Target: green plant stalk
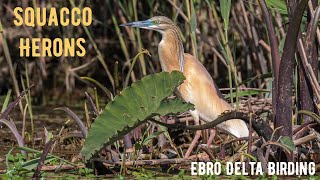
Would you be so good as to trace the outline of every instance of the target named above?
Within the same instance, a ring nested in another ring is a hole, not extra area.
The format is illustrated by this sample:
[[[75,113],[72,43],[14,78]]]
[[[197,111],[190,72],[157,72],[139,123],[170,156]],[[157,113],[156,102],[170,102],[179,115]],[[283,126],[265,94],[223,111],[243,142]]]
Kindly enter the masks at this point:
[[[308,111],[304,110],[300,110],[299,112],[298,110],[298,114],[302,114],[307,115],[313,118],[314,119],[320,124],[320,116],[313,112]]]
[[[141,54],[145,54],[145,53],[150,55],[148,51],[147,50],[143,50],[140,52],[135,56],[131,65],[128,73],[127,74],[125,81],[124,86],[123,88],[127,87],[129,82],[130,75],[133,70],[134,66],[135,65],[138,58],[138,56],[139,58]]]
[[[220,21],[219,17],[217,13],[216,7],[218,7],[214,4],[211,5],[210,6],[212,10],[213,16],[215,20],[216,24],[217,25],[220,36],[220,37],[222,41],[223,46],[226,46],[226,51],[225,49],[226,53],[225,58],[228,56],[229,56],[232,64],[234,64],[233,62],[233,58],[232,56],[230,47],[228,45],[228,36],[225,35],[227,35],[223,29],[220,23]],[[231,66],[232,73],[234,73],[234,65]],[[237,77],[238,82],[242,82],[240,81],[242,80]],[[212,2],[214,3],[214,1]]]
[[[236,73],[236,69],[232,69],[235,67],[232,56],[230,48],[228,44],[228,31],[230,14],[231,2],[230,0],[220,0],[220,4],[222,17],[224,22],[224,35],[225,40],[224,49],[226,52],[226,58],[228,66],[228,75],[230,92],[231,98],[232,96],[232,87],[233,89],[232,82],[232,70],[234,74],[235,79],[237,77]],[[232,106],[233,108],[234,103],[232,97],[231,100]],[[237,89],[237,86],[236,87]]]
[[[230,62],[229,57],[226,52],[225,46],[221,44],[220,40],[219,43],[219,44],[221,48],[223,54],[226,60],[226,61],[228,72],[229,88],[230,88],[229,93],[230,91],[230,97],[233,97],[233,93],[232,88],[233,90],[232,83],[232,77],[231,66]],[[233,107],[233,98],[231,98],[231,103]]]
[[[221,13],[224,23],[224,28],[225,30],[228,29],[229,25],[229,20],[231,5],[231,0],[220,0],[220,5]]]
[[[120,154],[120,149],[119,151],[120,146],[119,141],[117,141],[112,144],[114,145],[116,149],[118,154]]]
[[[17,96],[20,96],[20,92],[17,79],[15,74],[14,70],[10,53],[6,39],[3,32],[3,28],[1,20],[0,21],[0,35],[1,33],[0,40],[2,41],[3,49],[5,56],[6,59],[9,66],[9,69],[11,77],[13,81],[13,84],[15,92]],[[19,103],[19,107],[22,114],[23,112],[23,107],[21,101]]]
[[[31,93],[28,93],[26,97],[26,99],[28,99],[27,101],[29,114],[31,122],[32,134],[34,133],[34,122],[33,115],[32,104],[32,100]],[[29,72],[27,64],[25,64],[26,73],[25,71],[27,86],[28,87],[30,87],[30,85]]]
[[[257,89],[256,91],[256,89],[250,90],[245,90],[239,91],[239,88],[238,91],[238,97],[242,97],[247,96],[257,95],[263,93],[269,93],[270,91],[271,90],[266,90],[262,89],[262,90]],[[228,95],[225,95],[225,99],[236,98],[236,96],[232,96],[231,98],[230,94],[226,94]],[[237,88],[233,88],[234,90]]]
[[[298,92],[299,86],[298,88],[299,80],[298,67],[297,63],[298,65],[297,58],[299,58],[295,56],[296,66],[295,64],[294,75],[294,84],[295,92]],[[293,114],[292,119],[292,125],[298,124],[298,117],[296,117],[296,121],[294,121],[295,117]],[[299,98],[298,96],[300,95],[298,93],[294,93],[296,102],[298,102]],[[297,113],[298,109],[298,106],[295,106],[295,110]]]
[[[143,147],[143,143],[147,137],[146,137],[149,131],[150,131],[151,125],[150,123],[147,128],[142,135],[141,138],[138,143],[139,143],[139,147],[140,147],[139,149],[135,148],[134,147],[134,151],[133,155],[132,160],[138,160],[136,159],[140,156],[140,152],[142,145]]]
[[[249,158],[256,162],[257,162],[257,159],[253,156],[250,154],[243,152],[241,152],[241,155],[247,156]]]
[[[80,79],[89,81],[93,83],[103,90],[103,91],[107,96],[109,100],[113,100],[113,96],[111,92],[105,87],[100,83],[94,79],[89,77],[80,77]]]
[[[97,111],[100,111],[99,100],[97,90],[95,87],[94,89],[95,101],[97,109],[99,110]]]
[[[140,63],[142,71],[142,75],[145,76],[147,74],[146,69],[146,65],[145,61],[144,56],[140,56],[139,59],[140,59]],[[141,51],[143,47],[142,48],[142,44],[140,30],[138,27],[136,30],[136,34],[138,42],[139,51]],[[133,3],[133,8],[135,21],[138,21],[137,5],[137,0],[134,0]]]
[[[1,113],[3,113],[7,107],[9,102],[12,90],[10,88],[7,93],[6,97],[3,103],[2,110],[1,108]]]
[[[128,15],[128,11],[129,10],[125,9],[129,7],[127,2],[123,1],[125,2],[117,1],[118,5],[120,9],[124,14],[125,17],[130,17],[129,13]]]
[[[83,7],[85,0],[81,0],[78,7],[81,8]]]
[[[230,96],[233,97],[233,93],[232,89],[233,89],[232,83],[232,79],[231,66],[229,62],[230,61],[226,61],[228,62],[228,74],[229,84],[230,92]],[[233,108],[234,101],[233,103],[233,98],[231,98],[231,103]]]
[[[120,45],[125,57],[127,62],[128,62],[129,66],[131,65],[130,60],[128,49],[127,50],[126,44],[121,33],[117,20],[109,4],[108,3],[108,7],[111,13],[111,18],[114,25],[114,27],[115,29],[120,42]],[[135,81],[136,79],[135,74],[133,71],[131,74],[132,81]]]
[[[194,2],[193,0],[189,0],[191,1],[191,6],[190,4],[191,10],[191,15],[189,19],[191,30],[191,39],[193,54],[196,57],[198,57],[197,48],[196,31],[197,23],[195,11],[194,6]]]
[[[223,44],[227,44],[226,43],[224,32],[220,23],[219,24],[220,20],[215,7],[216,7],[215,4],[211,4],[213,5],[210,4],[211,9],[212,11],[213,16],[217,25],[217,26],[220,36],[221,39]],[[214,3],[214,1],[211,2]]]
[[[162,132],[163,130],[164,132],[164,133],[165,136],[168,140],[172,148],[174,149],[178,156],[178,158],[182,158],[184,156],[182,155],[181,157],[181,155],[173,142],[171,137],[168,131],[167,130],[168,128],[164,126],[159,125]]]
[[[31,128],[31,134],[33,137],[34,131],[34,122],[33,117],[32,106],[31,101],[32,101],[30,93],[27,93],[29,94],[25,96],[25,99],[28,106],[24,106],[27,107],[30,118]],[[30,85],[28,73],[28,67],[26,63],[25,64],[25,72],[27,87],[30,87]],[[26,89],[25,83],[22,76],[20,76],[21,82],[22,87],[25,92]],[[26,116],[25,111],[25,109],[23,115],[23,116]],[[25,117],[24,118],[25,121]],[[22,136],[24,136],[23,134]]]
[[[116,31],[118,37],[120,42],[120,45],[126,59],[127,60],[131,59],[129,58],[129,54],[128,50],[126,46],[126,44],[123,38],[119,27],[118,28],[118,23],[116,19],[114,14],[112,13],[111,17]]]
[[[236,92],[236,109],[238,112],[239,108],[239,87],[238,87],[239,85],[237,79],[237,75],[238,71],[237,73],[237,66],[236,68],[237,61],[234,66],[234,71],[233,76],[234,74],[234,80]],[[233,53],[234,52],[233,56],[235,57],[235,49],[234,49]],[[234,40],[233,43],[234,44],[235,44]]]
[[[119,38],[121,48],[125,56],[127,63],[128,61],[129,66],[131,65],[128,51],[126,45],[126,44],[121,34],[121,32],[118,26],[118,24],[114,15],[112,13],[112,18],[116,31],[117,34]],[[134,81],[136,80],[135,73],[133,72],[132,71],[131,76],[132,80]]]
[[[105,62],[103,57],[100,51],[97,46],[97,45],[93,39],[87,27],[85,26],[81,23],[83,28],[89,39],[89,40],[91,43],[97,54],[97,56],[100,62],[105,70],[110,81],[114,89],[114,80],[112,75],[106,63]],[[73,0],[69,0],[69,1],[73,8],[75,7],[74,1]]]
[[[31,101],[32,103],[31,95],[29,92],[26,97],[26,101],[28,105],[28,110],[30,118],[31,126],[31,135],[33,138],[34,128],[34,123],[33,119],[32,106]],[[46,69],[44,63],[45,60],[43,56],[41,56],[40,59],[40,65],[42,72],[42,74],[46,76],[47,74]],[[29,72],[28,66],[26,60],[25,62],[25,74],[27,83],[27,87],[30,87]],[[42,38],[41,29],[41,27],[37,26],[38,37],[41,38]],[[35,9],[37,8],[37,2],[38,1],[34,0],[32,2]],[[25,91],[24,82],[21,81],[23,87],[23,91],[24,89]],[[42,48],[42,44],[40,44],[40,52]],[[24,133],[22,136],[24,137]]]
[[[14,146],[13,149],[12,147],[6,155],[6,164],[7,170],[12,168],[10,166],[9,163],[9,156],[15,148]]]
[[[97,56],[100,62],[105,70],[113,88],[114,88],[114,80],[110,71],[106,63],[105,62],[103,57],[101,53],[93,39],[87,27],[82,25],[89,39],[95,50],[97,54]]]
[[[24,109],[23,118],[22,132],[21,133],[23,139],[25,139],[25,135],[26,125],[26,113],[28,106],[28,104],[26,104]]]
[[[190,20],[191,13],[190,8],[190,4],[189,0],[185,0],[186,7],[188,19]]]
[[[275,128],[272,133],[270,140],[271,141],[272,141],[274,137],[276,132],[280,129],[284,127],[281,126],[276,128]],[[278,141],[278,140],[277,139],[277,141]]]
[[[286,1],[280,0],[282,1],[276,0],[266,0],[266,5],[267,3],[268,8],[276,11],[283,15],[288,16],[288,13],[287,8],[285,2]]]
[[[91,125],[90,121],[89,112],[87,105],[87,102],[84,102],[84,107],[85,115],[87,126],[88,127],[92,126]]]
[[[118,94],[120,82],[119,84],[119,62],[117,61],[116,60],[114,68],[114,72],[115,86],[114,94]]]
[[[23,132],[22,136],[24,139],[25,128],[26,130],[25,126],[26,114],[26,110],[29,109],[29,101],[28,96],[29,95],[25,96],[25,99],[27,103],[24,109],[23,114],[23,121],[22,134]],[[26,90],[25,85],[23,79],[23,78],[24,77],[20,76],[22,87],[24,92]],[[31,134],[33,137],[34,130],[34,126],[32,118],[31,120]]]
[[[41,72],[43,76],[47,76],[47,74],[45,66],[45,60],[44,56],[40,55],[39,60],[39,66],[41,70]],[[42,37],[43,37],[41,32],[42,30],[41,26],[35,25],[37,26],[35,26],[38,38],[42,39]],[[36,0],[32,0],[33,8],[35,9],[37,8],[37,4]],[[43,48],[41,43],[40,42],[39,47],[40,52],[42,51],[42,47]],[[36,15],[35,20],[37,17]]]
[[[237,69],[235,66],[234,80],[236,92],[236,109],[238,112],[239,108],[239,91],[238,87],[237,74]],[[231,90],[232,92],[232,87]]]
[[[122,158],[122,162],[121,166],[120,171],[123,176],[126,174],[126,164],[125,166],[126,158],[126,146],[123,146],[124,152],[123,150]]]

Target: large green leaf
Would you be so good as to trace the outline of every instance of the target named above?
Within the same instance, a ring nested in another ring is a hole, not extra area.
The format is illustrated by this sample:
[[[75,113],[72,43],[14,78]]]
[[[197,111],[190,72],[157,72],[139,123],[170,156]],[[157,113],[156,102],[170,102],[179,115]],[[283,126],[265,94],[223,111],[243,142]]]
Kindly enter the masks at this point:
[[[119,95],[114,98],[114,100],[107,104],[104,111],[96,119],[89,130],[84,147],[81,151],[81,153],[87,161],[96,153],[105,146],[113,144],[116,141],[120,139],[134,128],[155,115],[159,115],[174,114],[186,111],[194,107],[193,105],[185,103],[178,99],[170,100],[165,99],[172,94],[176,87],[180,85],[183,81],[185,79],[182,73],[174,70],[172,73],[165,72],[149,75],[134,83],[130,86],[124,89]]]

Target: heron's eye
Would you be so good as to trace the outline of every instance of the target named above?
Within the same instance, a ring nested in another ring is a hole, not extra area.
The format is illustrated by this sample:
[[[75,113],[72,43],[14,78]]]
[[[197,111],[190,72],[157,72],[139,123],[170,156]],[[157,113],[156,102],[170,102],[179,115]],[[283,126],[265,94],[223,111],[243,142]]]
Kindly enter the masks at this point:
[[[160,20],[155,20],[154,23],[158,25],[161,24]]]

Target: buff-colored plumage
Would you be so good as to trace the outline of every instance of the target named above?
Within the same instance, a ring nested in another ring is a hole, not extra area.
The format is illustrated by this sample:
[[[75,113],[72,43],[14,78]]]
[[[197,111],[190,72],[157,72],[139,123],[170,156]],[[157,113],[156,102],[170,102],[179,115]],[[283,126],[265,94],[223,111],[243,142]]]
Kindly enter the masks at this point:
[[[207,70],[205,68],[195,57],[189,54],[184,53],[184,71],[183,73],[186,79],[182,85],[178,89],[181,96],[186,102],[189,102],[195,105],[195,111],[190,113],[194,116],[199,116],[203,120],[207,122],[215,119],[221,114],[227,110],[232,110],[232,108],[224,99]],[[167,31],[163,36],[162,40],[159,45],[158,50],[160,60],[161,64],[162,70],[170,72],[174,70],[178,70],[180,69],[179,65],[177,48],[175,48],[177,39],[175,37],[174,32],[170,32],[168,29]],[[221,124],[219,127],[238,137],[245,137],[249,135],[248,129],[245,122],[241,120],[231,120]]]
[[[199,124],[200,119],[207,122],[215,120],[218,116],[227,110],[232,110],[232,108],[224,99],[210,75],[203,65],[193,56],[184,52],[179,30],[171,20],[162,16],[156,16],[146,21],[142,21],[125,24],[124,26],[132,26],[159,31],[162,35],[162,39],[158,46],[158,52],[162,70],[169,72],[176,70],[182,71],[186,79],[178,88],[179,95],[187,102],[189,102],[195,105],[195,110],[190,112],[194,119],[196,124]],[[247,137],[249,133],[246,123],[239,119],[235,119],[224,122],[218,126],[237,137]],[[193,147],[188,149],[186,156],[189,156]],[[193,146],[196,142],[196,137],[193,142]],[[196,136],[200,136],[199,130]]]

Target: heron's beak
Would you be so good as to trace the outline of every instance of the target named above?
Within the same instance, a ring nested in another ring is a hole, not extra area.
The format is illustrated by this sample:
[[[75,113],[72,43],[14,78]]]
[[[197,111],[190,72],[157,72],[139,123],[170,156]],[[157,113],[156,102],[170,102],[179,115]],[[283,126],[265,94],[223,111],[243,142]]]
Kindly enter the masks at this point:
[[[144,21],[138,21],[124,24],[118,25],[121,26],[128,26],[132,27],[145,28],[152,26],[152,21],[150,20],[146,20]]]

